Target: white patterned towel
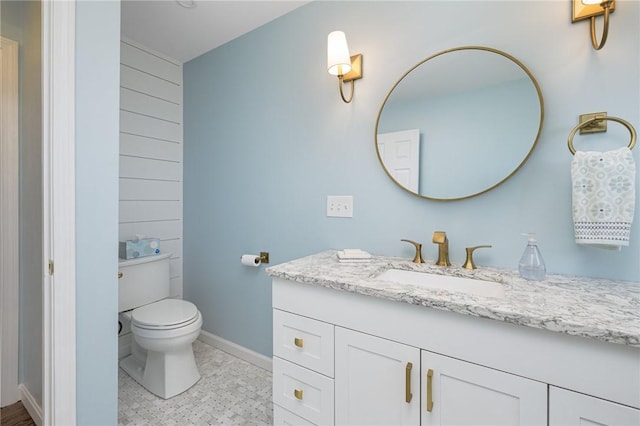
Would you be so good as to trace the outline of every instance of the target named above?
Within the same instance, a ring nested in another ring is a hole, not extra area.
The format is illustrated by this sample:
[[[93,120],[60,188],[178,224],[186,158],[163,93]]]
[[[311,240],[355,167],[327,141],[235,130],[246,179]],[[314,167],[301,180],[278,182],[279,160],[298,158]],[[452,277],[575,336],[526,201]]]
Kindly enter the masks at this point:
[[[576,243],[619,249],[623,246],[628,246],[635,205],[635,164],[630,148],[625,147],[616,150],[605,152],[576,152],[571,165],[572,187],[572,206],[575,236]]]

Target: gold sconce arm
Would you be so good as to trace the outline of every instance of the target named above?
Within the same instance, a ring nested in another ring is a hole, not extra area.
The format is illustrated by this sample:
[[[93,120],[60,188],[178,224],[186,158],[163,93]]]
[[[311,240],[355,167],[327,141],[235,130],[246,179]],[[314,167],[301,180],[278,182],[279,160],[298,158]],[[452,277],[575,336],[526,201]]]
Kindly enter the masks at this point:
[[[351,90],[350,97],[347,99],[345,96],[343,88],[344,86],[344,77],[342,76],[338,76],[339,78],[338,82],[339,86],[340,94],[342,99],[345,103],[349,103],[352,101],[354,92],[354,88],[355,84],[354,85],[354,80],[351,80]]]
[[[351,70],[346,74],[342,75],[338,75],[338,81],[340,93],[342,100],[346,103],[350,103],[353,98],[355,85],[354,81],[362,78],[362,54],[358,54],[350,57],[351,63]],[[351,86],[350,97],[347,99],[345,96],[343,86],[344,88],[344,83],[348,83],[351,82]]]
[[[590,26],[591,38],[592,44],[595,50],[599,50],[603,48],[607,40],[609,27],[610,6],[613,0],[607,0],[600,4],[604,10],[604,23],[602,36],[599,44],[596,37],[596,29],[595,16],[590,17]]]
[[[572,22],[574,23],[583,20],[590,20],[590,33],[592,45],[595,50],[601,50],[604,46],[607,40],[610,21],[610,14],[614,12],[615,8],[615,0],[572,0],[573,9]],[[598,43],[596,32],[596,17],[603,15],[604,22],[602,32],[601,39]]]

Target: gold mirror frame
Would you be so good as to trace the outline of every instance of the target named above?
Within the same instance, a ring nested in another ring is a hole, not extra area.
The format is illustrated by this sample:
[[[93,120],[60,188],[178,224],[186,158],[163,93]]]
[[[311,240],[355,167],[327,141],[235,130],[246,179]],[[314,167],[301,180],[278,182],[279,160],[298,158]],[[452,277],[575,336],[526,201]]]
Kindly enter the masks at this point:
[[[405,72],[391,88],[387,94],[379,110],[374,129],[374,142],[378,158],[383,169],[389,178],[397,185],[404,190],[412,194],[421,198],[436,201],[456,201],[471,198],[485,193],[497,187],[509,179],[519,170],[520,170],[530,157],[538,142],[541,133],[544,120],[544,103],[542,93],[539,84],[528,68],[521,62],[511,55],[503,51],[497,49],[481,46],[462,46],[441,51],[422,60]],[[501,180],[493,185],[481,191],[464,196],[451,198],[440,198],[432,197],[415,192],[407,188],[397,181],[391,174],[387,168],[380,153],[378,142],[378,131],[380,119],[384,108],[389,98],[397,86],[413,71],[428,61],[444,54],[463,50],[482,50],[500,55],[512,61],[522,69],[530,79],[536,90],[540,106],[540,119],[537,132],[532,144],[526,155],[513,171]]]

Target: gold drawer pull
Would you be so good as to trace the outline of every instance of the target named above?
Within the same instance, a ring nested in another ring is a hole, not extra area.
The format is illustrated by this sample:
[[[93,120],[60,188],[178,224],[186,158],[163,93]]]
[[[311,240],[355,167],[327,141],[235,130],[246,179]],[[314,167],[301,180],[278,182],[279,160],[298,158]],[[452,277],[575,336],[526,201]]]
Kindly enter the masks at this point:
[[[433,408],[432,384],[433,375],[433,371],[434,370],[430,369],[427,372],[427,395],[426,406],[427,412],[431,412]]]
[[[117,275],[119,279],[123,277],[123,273],[122,272],[118,272],[118,275]]]
[[[296,347],[302,348],[303,346],[303,339],[301,338],[294,338],[294,343]]]
[[[406,403],[410,403],[412,399],[411,386],[411,379],[412,363],[408,362],[406,366],[405,373],[405,399]]]
[[[299,400],[302,400],[303,398],[303,390],[301,389],[294,389],[294,397]]]

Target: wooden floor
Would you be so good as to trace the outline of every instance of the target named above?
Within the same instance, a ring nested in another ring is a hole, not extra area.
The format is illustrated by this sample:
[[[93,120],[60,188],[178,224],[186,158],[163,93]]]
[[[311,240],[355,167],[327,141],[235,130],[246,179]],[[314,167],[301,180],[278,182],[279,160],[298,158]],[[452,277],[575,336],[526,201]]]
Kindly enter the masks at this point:
[[[11,405],[1,408],[0,413],[0,425],[5,426],[35,426],[34,422],[23,405],[21,401],[19,401]]]

